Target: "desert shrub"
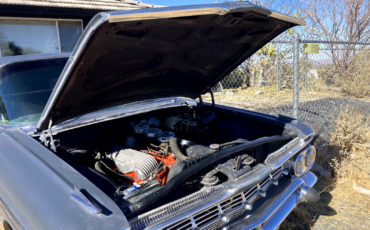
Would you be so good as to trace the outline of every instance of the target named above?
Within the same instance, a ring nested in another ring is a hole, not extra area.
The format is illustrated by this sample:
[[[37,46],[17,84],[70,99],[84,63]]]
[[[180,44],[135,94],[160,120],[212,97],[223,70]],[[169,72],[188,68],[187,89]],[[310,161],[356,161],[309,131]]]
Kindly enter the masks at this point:
[[[362,223],[367,219],[370,208],[370,200],[367,195],[354,190],[355,186],[370,190],[370,119],[364,110],[352,106],[341,108],[339,114],[334,120],[335,125],[331,136],[331,140],[328,146],[323,141],[315,144],[322,151],[321,155],[326,157],[317,159],[318,163],[328,170],[327,166],[331,165],[331,171],[334,172],[334,177],[330,176],[321,176],[314,187],[321,195],[320,201],[316,203],[301,203],[295,209],[281,225],[281,229],[325,229],[329,226],[336,229],[333,225],[326,223],[340,223],[344,230],[348,227],[355,229],[369,229]],[[318,217],[320,220],[320,225],[316,226]]]
[[[370,96],[370,62],[369,64],[370,56],[370,50],[366,49],[368,50],[363,50],[359,52],[354,56],[352,61],[350,65],[342,76],[341,79],[341,88],[342,92],[350,96],[361,98],[366,96]]]
[[[342,154],[346,155],[360,151],[366,152],[370,150],[370,140],[369,136],[370,128],[370,120],[368,116],[364,110],[360,108],[348,107],[349,106],[342,108],[338,116],[335,121],[335,130],[331,136],[331,141],[341,149]]]
[[[331,140],[332,144],[338,147],[338,150],[336,155],[332,157],[333,159],[332,167],[339,183],[344,182],[360,186],[370,189],[370,144],[370,119],[364,110],[346,107],[341,109],[341,111],[335,122],[336,128],[332,135]]]

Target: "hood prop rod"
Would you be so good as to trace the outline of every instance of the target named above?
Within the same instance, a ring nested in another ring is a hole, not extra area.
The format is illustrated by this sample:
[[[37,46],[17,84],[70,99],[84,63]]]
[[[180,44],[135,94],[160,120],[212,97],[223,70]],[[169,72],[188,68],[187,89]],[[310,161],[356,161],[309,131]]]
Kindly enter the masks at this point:
[[[211,88],[210,90],[209,88],[209,92],[211,96],[212,104],[212,111],[215,107],[215,104],[214,95]]]
[[[41,140],[46,147],[48,147],[48,142],[47,138],[50,137],[50,141],[49,142],[50,144],[50,148],[55,152],[56,152],[56,148],[52,134],[51,128],[52,124],[52,119],[50,119],[48,128],[47,130],[43,130],[41,134],[39,139]]]
[[[211,88],[210,90],[209,88],[208,92],[209,92],[211,96],[212,106],[211,105],[212,111],[215,107],[215,104],[214,95]],[[201,94],[199,96],[200,105],[203,107],[204,107],[203,100]]]
[[[209,88],[208,92],[210,93],[211,97],[212,104],[211,107],[212,111],[215,107],[215,104],[214,95],[211,88],[210,90]],[[201,107],[205,109],[201,93],[199,96],[199,102],[201,106]]]
[[[202,107],[204,107],[202,96],[203,95],[199,94],[199,102]]]

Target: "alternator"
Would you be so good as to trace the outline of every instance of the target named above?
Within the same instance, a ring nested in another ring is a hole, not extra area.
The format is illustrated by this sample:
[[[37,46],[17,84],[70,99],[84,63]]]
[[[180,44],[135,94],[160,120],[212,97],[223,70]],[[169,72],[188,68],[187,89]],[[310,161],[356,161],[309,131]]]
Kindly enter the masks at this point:
[[[153,157],[148,154],[144,153],[128,148],[125,148],[115,153],[113,153],[112,157],[118,169],[123,173],[135,172],[137,180],[144,180],[148,178],[152,172],[153,172],[157,169],[158,163]]]

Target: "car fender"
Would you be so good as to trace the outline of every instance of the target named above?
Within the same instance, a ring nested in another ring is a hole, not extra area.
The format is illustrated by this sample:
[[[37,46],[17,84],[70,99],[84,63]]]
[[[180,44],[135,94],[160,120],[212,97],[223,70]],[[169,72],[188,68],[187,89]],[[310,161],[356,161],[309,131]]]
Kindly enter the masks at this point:
[[[13,224],[18,225],[20,229],[78,229],[128,229],[129,225],[127,220],[122,212],[112,199],[103,193],[103,192],[56,155],[20,129],[4,129],[0,134],[0,196],[3,203],[2,209],[9,209],[2,213],[8,216],[7,221],[14,219]],[[81,189],[85,189],[96,201],[103,210],[99,215],[95,213],[69,195],[74,192],[74,187]],[[16,230],[18,226],[13,226]]]

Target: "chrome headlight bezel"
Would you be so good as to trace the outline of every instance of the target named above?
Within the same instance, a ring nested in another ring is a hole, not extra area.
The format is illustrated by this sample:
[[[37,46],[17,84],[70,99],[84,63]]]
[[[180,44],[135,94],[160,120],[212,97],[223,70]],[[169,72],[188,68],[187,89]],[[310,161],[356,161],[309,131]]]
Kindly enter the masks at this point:
[[[292,161],[293,168],[293,175],[300,176],[308,171],[313,165],[315,161],[316,157],[316,150],[314,146],[310,145],[304,149],[293,157],[291,163]]]

